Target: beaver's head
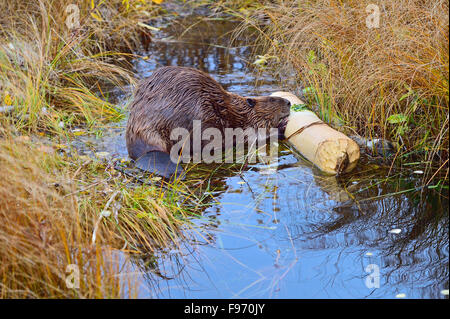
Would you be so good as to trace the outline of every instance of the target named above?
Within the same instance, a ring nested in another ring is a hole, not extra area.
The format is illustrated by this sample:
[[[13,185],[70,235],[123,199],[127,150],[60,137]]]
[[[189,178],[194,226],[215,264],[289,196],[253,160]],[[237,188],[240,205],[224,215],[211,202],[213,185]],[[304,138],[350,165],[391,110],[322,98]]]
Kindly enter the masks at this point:
[[[280,137],[284,137],[284,133],[287,123],[287,119],[290,113],[290,107],[291,103],[287,100],[280,97],[265,96],[263,97],[235,97],[235,103],[231,104],[233,108],[231,112],[235,113],[235,116],[240,119],[241,126],[244,128],[250,127],[257,128],[278,128]],[[236,101],[237,98],[240,102]]]

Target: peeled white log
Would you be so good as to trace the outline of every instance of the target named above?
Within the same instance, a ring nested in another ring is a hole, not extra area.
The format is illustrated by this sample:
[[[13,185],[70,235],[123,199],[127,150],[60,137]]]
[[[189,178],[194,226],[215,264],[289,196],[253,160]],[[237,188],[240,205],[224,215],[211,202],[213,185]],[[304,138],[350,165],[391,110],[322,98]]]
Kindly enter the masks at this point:
[[[322,171],[334,175],[349,172],[355,167],[360,156],[359,146],[351,139],[345,135],[335,130],[322,121],[312,111],[306,110],[305,111],[291,112],[288,121],[285,133],[287,139],[299,152],[303,156],[314,164]],[[292,105],[299,104],[305,104],[300,99],[291,93],[287,92],[276,92],[270,95],[281,97],[290,101]]]

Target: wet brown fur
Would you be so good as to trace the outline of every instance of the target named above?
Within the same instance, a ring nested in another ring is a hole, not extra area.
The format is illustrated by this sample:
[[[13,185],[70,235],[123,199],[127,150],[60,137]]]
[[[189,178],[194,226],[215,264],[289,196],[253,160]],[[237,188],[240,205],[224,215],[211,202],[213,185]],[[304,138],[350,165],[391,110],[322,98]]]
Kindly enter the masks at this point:
[[[177,142],[170,140],[170,132],[177,127],[182,127],[192,132],[193,120],[201,120],[202,131],[210,126],[220,129],[223,133],[225,128],[266,128],[277,127],[282,119],[289,114],[290,105],[287,100],[277,97],[244,97],[225,91],[222,86],[206,73],[192,68],[171,66],[157,69],[150,77],[142,81],[138,87],[134,100],[130,107],[130,116],[127,123],[126,138],[128,151],[131,158],[135,159],[149,151],[155,151],[170,152],[171,147]]]

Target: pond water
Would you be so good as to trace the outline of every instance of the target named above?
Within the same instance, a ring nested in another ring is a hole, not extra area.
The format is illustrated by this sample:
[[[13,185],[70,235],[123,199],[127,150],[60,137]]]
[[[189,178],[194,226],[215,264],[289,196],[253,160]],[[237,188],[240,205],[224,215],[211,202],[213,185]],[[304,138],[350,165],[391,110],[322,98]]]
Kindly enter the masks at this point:
[[[399,172],[391,171],[388,179],[389,168],[372,163],[363,157],[357,169],[346,177],[326,177],[285,147],[280,147],[278,168],[272,169],[261,163],[250,165],[244,170],[212,176],[211,183],[215,199],[205,207],[200,218],[193,216],[193,222],[203,231],[195,233],[177,249],[161,252],[153,262],[137,261],[138,268],[145,272],[141,297],[160,298],[426,298],[448,298],[443,291],[449,286],[449,240],[448,195],[441,196],[432,189],[417,190],[420,184],[420,175],[413,174],[413,169]],[[295,82],[273,78],[268,72],[254,72],[251,67],[251,48],[246,34],[241,34],[230,47],[230,32],[237,24],[219,19],[201,21],[193,17],[179,19],[168,28],[160,30],[144,55],[149,58],[134,60],[136,71],[141,77],[149,76],[156,67],[167,65],[193,66],[209,73],[229,91],[243,95],[263,95],[279,90],[295,90]],[[125,120],[106,129],[102,138],[92,140],[97,151],[105,151],[123,157],[127,156],[124,138]],[[198,23],[183,34],[187,26]]]

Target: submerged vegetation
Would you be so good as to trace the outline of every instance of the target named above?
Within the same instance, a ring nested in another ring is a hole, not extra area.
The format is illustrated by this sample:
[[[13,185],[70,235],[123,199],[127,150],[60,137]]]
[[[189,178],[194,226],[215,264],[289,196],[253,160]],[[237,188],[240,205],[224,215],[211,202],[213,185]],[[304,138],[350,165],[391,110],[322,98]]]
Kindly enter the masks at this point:
[[[209,186],[211,175],[224,169],[220,167],[207,172],[187,186],[180,182],[169,184],[151,176],[140,179],[127,175],[117,163],[80,155],[68,145],[77,128],[93,133],[107,123],[124,118],[125,110],[115,103],[113,91],[118,88],[130,93],[135,82],[131,59],[152,40],[153,20],[177,14],[169,11],[157,0],[66,0],[0,1],[0,298],[118,298],[138,296],[139,288],[135,277],[127,275],[130,266],[128,255],[148,255],[178,244],[185,234],[182,229],[191,226],[188,218],[203,208],[204,195],[196,190]],[[207,5],[214,14],[221,12],[241,21],[242,25],[235,33],[249,32],[257,38],[255,49],[255,66],[277,72],[280,79],[292,73],[302,90],[293,93],[305,96],[308,105],[335,128],[371,139],[381,137],[399,145],[392,165],[424,170],[422,185],[436,188],[448,185],[448,112],[449,106],[448,1],[383,1],[379,28],[368,28],[366,6],[371,2],[345,1],[246,1],[240,0],[206,1],[177,1],[196,7]],[[81,273],[79,289],[67,289],[68,265],[74,265]]]

